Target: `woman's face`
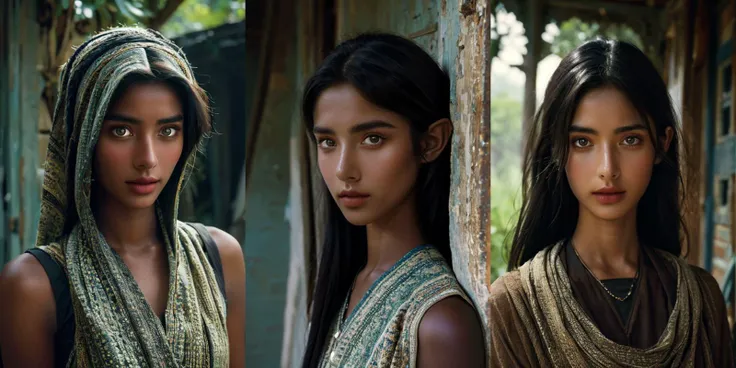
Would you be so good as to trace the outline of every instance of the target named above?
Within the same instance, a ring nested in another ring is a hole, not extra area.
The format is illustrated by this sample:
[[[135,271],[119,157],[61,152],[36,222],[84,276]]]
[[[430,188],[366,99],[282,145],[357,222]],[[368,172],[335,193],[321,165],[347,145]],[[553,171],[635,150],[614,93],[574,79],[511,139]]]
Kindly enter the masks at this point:
[[[314,116],[315,123],[313,130],[318,146],[318,157],[319,169],[332,196],[348,221],[355,225],[365,225],[388,218],[403,206],[414,204],[411,200],[419,168],[420,162],[413,149],[409,122],[397,114],[380,108],[365,100],[355,88],[348,84],[343,84],[329,88],[317,100]]]
[[[602,88],[593,91],[584,96],[577,109],[570,128],[569,143],[569,155],[566,165],[566,172],[572,191],[580,204],[580,216],[591,216],[605,220],[617,220],[629,215],[635,214],[638,203],[648,187],[656,157],[655,148],[649,135],[648,122],[642,119],[631,103],[621,92],[614,88]],[[663,149],[667,150],[673,134],[672,128],[667,128]]]
[[[99,136],[95,151],[95,179],[106,201],[113,201],[125,207],[140,209],[152,206],[171,176],[181,156],[183,148],[183,115],[181,103],[173,89],[164,83],[143,83],[130,86],[115,103],[109,106]]]

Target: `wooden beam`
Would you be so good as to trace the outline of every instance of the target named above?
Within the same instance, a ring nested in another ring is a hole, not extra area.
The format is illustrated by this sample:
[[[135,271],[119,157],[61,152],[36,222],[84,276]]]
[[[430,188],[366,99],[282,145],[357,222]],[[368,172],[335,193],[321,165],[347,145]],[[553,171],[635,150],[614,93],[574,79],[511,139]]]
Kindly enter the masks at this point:
[[[542,16],[545,11],[541,0],[527,0],[528,12],[524,24],[528,41],[527,46],[527,53],[524,57],[523,65],[523,69],[526,75],[523,106],[522,138],[521,145],[522,152],[526,151],[526,133],[533,122],[534,115],[536,110],[536,87],[537,65],[540,60],[543,25]]]

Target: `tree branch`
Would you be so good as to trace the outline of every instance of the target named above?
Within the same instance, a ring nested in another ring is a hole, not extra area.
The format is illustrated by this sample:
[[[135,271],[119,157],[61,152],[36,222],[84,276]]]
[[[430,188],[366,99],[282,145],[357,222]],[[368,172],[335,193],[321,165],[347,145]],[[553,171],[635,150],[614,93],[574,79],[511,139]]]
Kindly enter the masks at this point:
[[[161,9],[156,11],[154,16],[150,20],[147,25],[150,28],[158,30],[173,14],[177,9],[183,2],[185,0],[167,0],[165,7]]]

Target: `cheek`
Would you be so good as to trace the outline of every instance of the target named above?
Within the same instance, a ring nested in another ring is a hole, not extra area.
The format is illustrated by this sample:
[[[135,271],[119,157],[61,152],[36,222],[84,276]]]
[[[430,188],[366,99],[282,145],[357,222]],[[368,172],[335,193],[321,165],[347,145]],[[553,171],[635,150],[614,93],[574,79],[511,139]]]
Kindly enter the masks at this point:
[[[326,154],[318,151],[317,155],[318,165],[319,169],[324,181],[329,184],[331,178],[335,178],[335,168],[337,164],[337,154]]]
[[[98,172],[104,171],[106,172],[113,173],[115,168],[126,167],[130,165],[132,155],[132,151],[129,145],[121,144],[114,144],[103,139],[98,142],[95,153],[96,155],[96,168]]]
[[[418,169],[418,163],[411,150],[410,144],[404,144],[400,145],[394,145],[377,151],[372,155],[367,155],[364,167],[372,174],[370,176],[392,186],[407,186],[413,183],[404,183],[415,180]]]
[[[183,149],[183,140],[179,140],[174,142],[164,142],[158,145],[157,154],[159,162],[165,162],[168,167],[172,167],[176,165],[182,157]]]
[[[622,171],[624,171],[624,177],[629,179],[631,181],[646,186],[650,180],[654,162],[653,154],[641,152],[639,153],[625,156],[624,160],[622,160]]]
[[[591,174],[595,170],[595,166],[589,156],[571,153],[568,157],[568,160],[565,169],[568,181],[573,190],[584,182],[590,180]]]

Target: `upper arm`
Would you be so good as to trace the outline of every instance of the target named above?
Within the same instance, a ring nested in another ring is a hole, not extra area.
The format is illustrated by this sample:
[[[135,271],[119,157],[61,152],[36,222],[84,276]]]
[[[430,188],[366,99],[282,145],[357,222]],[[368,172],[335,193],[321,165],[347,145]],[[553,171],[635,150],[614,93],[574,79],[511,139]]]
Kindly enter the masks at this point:
[[[417,367],[423,368],[436,367],[485,367],[485,359],[484,338],[480,322],[474,309],[463,299],[454,296],[439,301],[428,310],[422,319],[419,326],[418,356]]]
[[[39,262],[31,254],[22,254],[5,266],[0,274],[0,332],[0,349],[5,368],[22,367],[53,367],[54,345],[53,336],[56,330],[55,303],[53,292],[47,274]]]
[[[207,227],[209,232],[216,244],[222,262],[227,302],[227,325],[230,350],[230,367],[243,367],[245,362],[245,269],[243,251],[238,241],[231,235],[226,232],[214,227]]]

